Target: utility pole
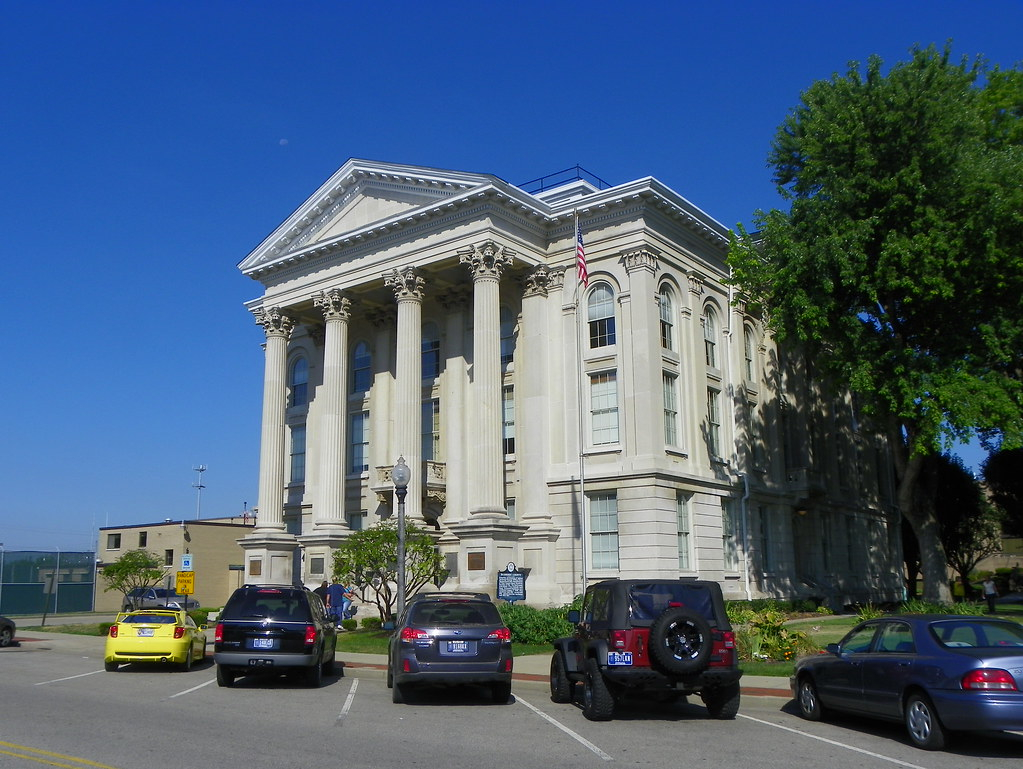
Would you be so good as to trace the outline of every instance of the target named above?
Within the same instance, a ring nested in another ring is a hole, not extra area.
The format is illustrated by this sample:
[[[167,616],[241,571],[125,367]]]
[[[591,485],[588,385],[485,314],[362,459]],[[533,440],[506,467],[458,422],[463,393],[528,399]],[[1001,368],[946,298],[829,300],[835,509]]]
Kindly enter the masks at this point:
[[[206,487],[202,483],[202,474],[206,471],[207,467],[204,465],[193,466],[193,470],[198,473],[197,482],[192,485],[196,488],[197,492],[196,520],[200,519],[201,515],[201,499],[202,489]]]

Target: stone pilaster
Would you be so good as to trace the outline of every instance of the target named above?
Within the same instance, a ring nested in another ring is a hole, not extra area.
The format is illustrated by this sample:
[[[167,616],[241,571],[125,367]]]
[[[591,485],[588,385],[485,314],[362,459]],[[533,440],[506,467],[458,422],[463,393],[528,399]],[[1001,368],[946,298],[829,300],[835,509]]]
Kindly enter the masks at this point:
[[[662,457],[664,443],[662,373],[657,286],[655,282],[658,265],[656,253],[646,248],[622,254],[629,281],[628,299],[623,301],[623,319],[627,319],[629,334],[621,334],[624,391],[626,395],[626,412],[633,415],[631,422],[626,424],[626,454],[633,456],[640,465],[649,465],[655,456]]]

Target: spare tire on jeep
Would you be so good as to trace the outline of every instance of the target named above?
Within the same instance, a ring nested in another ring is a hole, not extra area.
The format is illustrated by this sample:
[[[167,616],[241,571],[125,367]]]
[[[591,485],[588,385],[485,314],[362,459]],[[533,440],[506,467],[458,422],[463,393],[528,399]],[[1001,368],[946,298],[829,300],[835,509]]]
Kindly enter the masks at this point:
[[[708,621],[698,613],[681,607],[669,607],[654,620],[650,630],[650,654],[655,664],[668,674],[685,674],[697,672],[705,668],[708,664],[712,649],[711,627]]]

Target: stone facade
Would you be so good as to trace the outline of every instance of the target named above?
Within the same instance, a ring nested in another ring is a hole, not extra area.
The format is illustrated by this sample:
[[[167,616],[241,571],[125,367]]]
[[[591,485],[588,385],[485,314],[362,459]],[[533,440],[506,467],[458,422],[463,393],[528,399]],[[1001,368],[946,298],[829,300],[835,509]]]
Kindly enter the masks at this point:
[[[258,525],[239,541],[245,553],[246,581],[318,583],[330,574],[330,550],[352,532],[391,514],[394,502],[389,472],[400,455],[412,469],[405,514],[434,533],[452,571],[445,588],[494,592],[497,572],[511,562],[528,571],[527,602],[536,605],[564,605],[598,577],[697,576],[720,581],[728,598],[813,596],[833,604],[901,597],[900,546],[887,447],[858,424],[850,399],[828,397],[801,359],[777,347],[758,316],[727,284],[728,229],[652,177],[610,187],[579,178],[530,192],[492,176],[351,159],[238,265],[264,289],[248,306],[266,335]],[[576,273],[577,220],[585,246],[589,279],[582,285]]]

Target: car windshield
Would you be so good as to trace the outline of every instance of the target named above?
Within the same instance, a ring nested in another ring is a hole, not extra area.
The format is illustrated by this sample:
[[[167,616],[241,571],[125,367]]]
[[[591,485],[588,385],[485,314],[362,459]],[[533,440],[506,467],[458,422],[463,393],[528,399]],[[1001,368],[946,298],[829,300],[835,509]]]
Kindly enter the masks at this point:
[[[177,619],[175,615],[163,614],[133,614],[126,617],[120,621],[125,624],[176,624]]]
[[[1023,646],[1023,627],[1013,622],[995,621],[978,619],[972,620],[944,620],[932,622],[930,626],[930,632],[939,643],[948,648],[999,648]]]
[[[659,616],[667,608],[676,606],[690,609],[709,619],[714,616],[712,598],[709,590],[701,586],[684,583],[661,583],[637,584],[630,588],[630,611],[633,619],[652,620]]]
[[[425,602],[414,605],[409,623],[416,626],[429,626],[477,624],[482,625],[499,625],[503,624],[498,611],[493,604],[474,601],[446,601],[442,602]]]

